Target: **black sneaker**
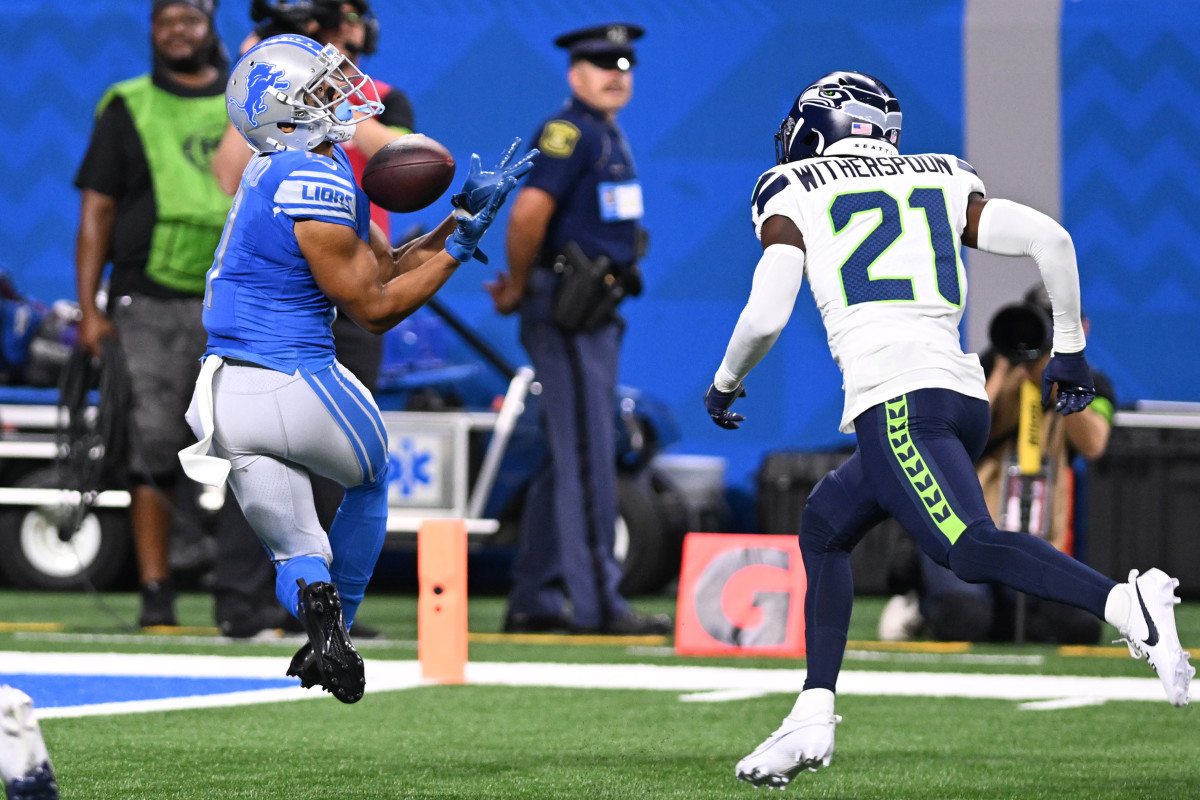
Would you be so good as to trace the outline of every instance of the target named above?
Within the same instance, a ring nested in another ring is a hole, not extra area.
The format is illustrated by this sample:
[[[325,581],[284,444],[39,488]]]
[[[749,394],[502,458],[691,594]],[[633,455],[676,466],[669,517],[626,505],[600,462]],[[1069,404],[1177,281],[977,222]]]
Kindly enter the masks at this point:
[[[506,615],[501,632],[508,634],[551,633],[560,633],[569,631],[571,626],[570,621],[563,615],[549,615],[545,616],[511,612]]]
[[[352,625],[353,638],[358,640],[367,639],[374,639],[381,638],[383,634],[380,629],[374,628],[360,622],[356,621]]]
[[[301,623],[277,605],[272,607],[253,609],[243,608],[240,614],[226,614],[224,619],[218,619],[218,626],[224,636],[237,639],[251,639],[265,637],[278,637],[285,624],[285,618],[294,624],[293,633],[304,633]]]
[[[175,595],[173,588],[168,581],[152,581],[141,586],[141,608],[137,624],[142,627],[178,626],[174,606]]]
[[[625,615],[605,622],[600,626],[572,626],[571,632],[575,634],[633,636],[668,635],[674,631],[674,624],[667,614],[657,614],[649,615],[630,609]]]
[[[365,686],[364,665],[349,636],[343,619],[341,602],[334,584],[323,581],[309,585],[302,579],[297,580],[300,589],[298,615],[303,622],[320,679],[319,684],[342,703],[354,703],[362,698]],[[311,669],[304,664],[307,659],[301,648],[292,661],[288,674],[301,677],[302,682],[312,678]]]

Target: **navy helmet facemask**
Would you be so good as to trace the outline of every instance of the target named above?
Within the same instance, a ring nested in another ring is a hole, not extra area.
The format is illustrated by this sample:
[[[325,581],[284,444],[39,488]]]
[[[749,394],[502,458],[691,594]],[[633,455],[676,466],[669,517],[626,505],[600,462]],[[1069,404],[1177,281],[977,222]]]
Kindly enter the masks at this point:
[[[839,71],[824,76],[806,88],[797,98],[775,137],[778,164],[824,155],[897,155],[902,116],[898,99],[883,82],[871,76],[859,72]]]

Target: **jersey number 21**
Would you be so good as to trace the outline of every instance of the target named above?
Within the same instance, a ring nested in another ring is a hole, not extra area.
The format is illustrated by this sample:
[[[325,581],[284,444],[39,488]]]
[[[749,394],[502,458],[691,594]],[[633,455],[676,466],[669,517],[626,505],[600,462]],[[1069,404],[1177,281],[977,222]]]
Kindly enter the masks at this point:
[[[916,300],[911,278],[871,278],[870,268],[904,233],[898,200],[887,192],[875,191],[839,194],[828,209],[835,235],[843,231],[856,214],[872,211],[880,211],[880,220],[843,263],[839,271],[847,306],[868,302]],[[956,306],[962,304],[957,265],[957,254],[943,190],[939,188],[913,188],[907,199],[908,208],[923,211],[930,243],[938,292],[945,301]]]

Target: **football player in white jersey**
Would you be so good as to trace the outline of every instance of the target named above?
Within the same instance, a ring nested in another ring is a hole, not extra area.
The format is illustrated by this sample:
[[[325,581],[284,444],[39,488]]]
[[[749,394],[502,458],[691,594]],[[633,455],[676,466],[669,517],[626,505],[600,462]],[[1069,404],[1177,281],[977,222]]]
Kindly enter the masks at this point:
[[[799,772],[829,765],[834,746],[834,695],[853,603],[850,553],[865,532],[889,515],[899,519],[927,554],[968,582],[1004,582],[1020,591],[1083,608],[1117,627],[1135,657],[1149,659],[1174,706],[1186,705],[1194,670],[1179,643],[1174,620],[1176,581],[1155,568],[1120,585],[1029,534],[999,531],[990,518],[973,465],[987,439],[989,416],[983,371],[976,355],[963,353],[957,332],[968,292],[959,245],[1010,256],[1029,255],[1036,261],[1054,306],[1053,355],[1044,371],[1043,404],[1068,415],[1084,409],[1095,395],[1085,355],[1075,252],[1071,238],[1057,222],[1027,206],[988,197],[972,166],[950,154],[900,155],[901,114],[898,100],[880,80],[857,72],[833,72],[802,91],[776,136],[778,165],[761,176],[752,196],[752,218],[763,248],[748,299],[704,403],[717,425],[734,430],[745,418],[729,408],[744,392],[743,381],[783,331],[805,276],[826,328],[831,354],[843,372],[845,399],[841,431],[855,433],[858,447],[844,465],[824,477],[813,490],[803,511],[799,541],[807,577],[805,608],[807,672],[803,690],[782,725],[735,768],[741,781],[782,788]]]
[[[382,111],[372,82],[335,48],[298,35],[271,36],[249,50],[232,70],[226,92],[230,119],[256,153],[247,165],[209,272],[203,318],[208,337],[204,363],[187,417],[200,442],[179,453],[187,474],[197,481],[220,486],[227,478],[241,508],[277,567],[276,595],[285,609],[302,621],[309,638],[287,669],[306,687],[320,685],[346,704],[360,700],[365,686],[363,664],[348,634],[384,541],[387,513],[388,445],[382,419],[370,391],[336,360],[331,327],[337,308],[373,334],[385,332],[417,309],[439,289],[462,262],[478,257],[478,243],[517,180],[531,168],[536,149],[510,165],[518,140],[493,172],[482,171],[475,156],[455,213],[428,234],[394,250],[371,218],[369,204],[339,143],[351,139],[356,124]],[[309,477],[313,472],[338,481],[347,491],[327,534],[318,522]]]

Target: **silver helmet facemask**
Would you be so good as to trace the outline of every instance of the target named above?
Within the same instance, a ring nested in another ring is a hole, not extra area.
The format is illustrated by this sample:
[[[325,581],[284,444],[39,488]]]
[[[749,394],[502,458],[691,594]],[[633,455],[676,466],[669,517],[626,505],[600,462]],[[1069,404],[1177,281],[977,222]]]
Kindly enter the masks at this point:
[[[231,120],[254,150],[264,153],[290,149],[308,151],[325,141],[342,142],[352,138],[356,124],[381,112],[383,107],[374,83],[333,45],[320,46],[313,40],[298,35],[281,35],[268,38],[251,49],[241,58],[231,73],[226,92],[227,110]]]

